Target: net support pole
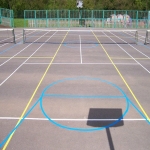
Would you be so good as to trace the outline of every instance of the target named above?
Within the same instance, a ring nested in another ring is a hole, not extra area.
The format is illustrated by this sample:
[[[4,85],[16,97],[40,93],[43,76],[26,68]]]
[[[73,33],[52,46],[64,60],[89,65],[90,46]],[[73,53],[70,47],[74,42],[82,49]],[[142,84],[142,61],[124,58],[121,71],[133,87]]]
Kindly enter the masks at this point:
[[[136,29],[135,36],[135,41],[137,45],[138,43],[138,31]]]
[[[145,41],[144,45],[147,45],[148,41],[148,29],[146,32]]]
[[[13,37],[13,41],[15,45],[16,43],[15,36],[14,29],[12,31]]]
[[[26,41],[25,36],[25,29],[23,29],[23,44],[25,44],[25,39]]]

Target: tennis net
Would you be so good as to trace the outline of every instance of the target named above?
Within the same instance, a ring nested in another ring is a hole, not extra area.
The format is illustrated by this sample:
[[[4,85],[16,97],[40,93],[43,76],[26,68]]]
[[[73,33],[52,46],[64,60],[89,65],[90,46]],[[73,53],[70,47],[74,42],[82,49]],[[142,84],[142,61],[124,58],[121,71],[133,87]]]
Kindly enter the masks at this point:
[[[5,29],[1,28],[0,31],[0,44],[9,43],[16,43],[15,38],[15,36],[14,29]]]
[[[145,39],[145,43],[144,44],[146,45],[150,43],[150,37],[149,36],[150,30],[147,30],[146,33]]]
[[[23,32],[23,43],[43,43],[56,44],[60,44],[61,39],[59,42],[59,40],[60,38],[65,36],[66,32],[67,34],[68,32],[67,37],[62,44],[101,44],[137,44],[138,40],[138,31],[136,30],[90,30],[86,29],[78,30],[52,30],[46,29],[48,30],[42,29],[24,29]],[[48,40],[47,39],[52,36],[53,37]],[[26,34],[29,33],[32,32],[32,34]]]

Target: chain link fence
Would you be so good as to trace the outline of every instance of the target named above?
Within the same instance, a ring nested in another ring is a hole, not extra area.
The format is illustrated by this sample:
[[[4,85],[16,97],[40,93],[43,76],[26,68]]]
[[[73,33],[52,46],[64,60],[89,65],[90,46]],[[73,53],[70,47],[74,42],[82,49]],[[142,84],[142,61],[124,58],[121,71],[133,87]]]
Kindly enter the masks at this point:
[[[14,17],[13,10],[6,9],[4,8],[0,8],[0,25],[8,27],[14,27]]]
[[[122,10],[84,10],[81,9],[77,10],[25,10],[24,13],[24,27],[36,28],[41,27],[45,28],[45,27],[49,28],[50,27],[86,27],[105,28],[139,28],[143,29],[150,28],[150,19],[149,15],[150,15],[148,11],[142,11]]]

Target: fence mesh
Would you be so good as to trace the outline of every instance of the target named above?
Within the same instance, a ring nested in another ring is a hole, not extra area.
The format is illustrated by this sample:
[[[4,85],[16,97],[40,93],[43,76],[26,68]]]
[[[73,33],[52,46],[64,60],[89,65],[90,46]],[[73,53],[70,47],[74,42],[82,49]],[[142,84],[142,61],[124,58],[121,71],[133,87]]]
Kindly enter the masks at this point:
[[[115,10],[84,10],[80,9],[78,10],[25,10],[24,13],[24,18],[25,22],[24,26],[27,27],[54,27],[92,27],[111,28],[149,28],[150,26],[150,13],[147,11],[143,11]]]
[[[0,8],[0,24],[7,27],[13,27],[14,25],[14,19],[13,10],[6,9],[4,8]]]

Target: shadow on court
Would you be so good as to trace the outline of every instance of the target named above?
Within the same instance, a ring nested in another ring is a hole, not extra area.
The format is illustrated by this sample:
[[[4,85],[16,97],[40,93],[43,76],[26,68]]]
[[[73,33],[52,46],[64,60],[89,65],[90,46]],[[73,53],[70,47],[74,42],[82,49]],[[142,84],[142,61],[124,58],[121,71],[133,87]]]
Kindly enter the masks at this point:
[[[109,128],[112,127],[116,127],[123,126],[124,124],[122,118],[123,120],[122,109],[117,109],[119,108],[115,109],[95,108],[91,108],[89,111],[88,119],[87,124],[88,126],[97,127],[105,127],[106,129],[107,136],[110,149],[111,150],[115,150],[115,148],[113,142],[113,141],[110,130]],[[93,119],[95,120],[90,120]]]

